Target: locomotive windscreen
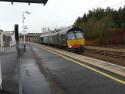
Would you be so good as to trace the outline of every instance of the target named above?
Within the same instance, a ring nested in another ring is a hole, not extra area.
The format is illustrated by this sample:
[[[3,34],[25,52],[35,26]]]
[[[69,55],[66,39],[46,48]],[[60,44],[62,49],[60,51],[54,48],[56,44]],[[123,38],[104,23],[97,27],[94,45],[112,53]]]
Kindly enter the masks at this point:
[[[80,31],[75,31],[76,38],[83,38],[83,33]]]
[[[83,32],[79,31],[72,31],[68,32],[68,37],[67,35],[68,39],[74,39],[81,38],[85,38],[83,36]]]
[[[75,33],[73,32],[69,32],[68,35],[68,39],[75,39]]]

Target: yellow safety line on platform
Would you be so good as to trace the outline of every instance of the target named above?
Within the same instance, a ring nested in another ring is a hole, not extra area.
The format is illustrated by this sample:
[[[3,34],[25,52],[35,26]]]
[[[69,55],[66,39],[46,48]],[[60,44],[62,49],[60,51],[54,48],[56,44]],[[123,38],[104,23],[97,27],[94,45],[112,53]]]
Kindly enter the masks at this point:
[[[117,82],[122,83],[120,84],[125,84],[125,81],[119,79],[115,77],[113,77],[113,76],[108,74],[96,69],[85,64],[79,62],[71,59],[67,57],[57,53],[47,48],[46,49],[40,46],[42,48],[49,51],[50,52],[51,52],[62,57],[75,63],[81,65],[79,66],[85,67],[98,73],[112,79],[116,81]]]

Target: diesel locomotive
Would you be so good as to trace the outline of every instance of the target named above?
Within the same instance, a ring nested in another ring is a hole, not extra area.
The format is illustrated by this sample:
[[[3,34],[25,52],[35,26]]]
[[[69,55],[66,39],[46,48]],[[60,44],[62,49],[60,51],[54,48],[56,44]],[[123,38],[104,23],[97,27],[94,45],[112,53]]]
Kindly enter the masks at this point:
[[[56,30],[58,29],[49,32],[43,33],[42,34],[40,37],[40,42],[43,44],[51,45],[54,46],[65,47],[71,51],[84,51],[84,46],[85,42],[84,35],[84,31],[81,29],[77,27],[69,27],[62,29],[60,29]]]

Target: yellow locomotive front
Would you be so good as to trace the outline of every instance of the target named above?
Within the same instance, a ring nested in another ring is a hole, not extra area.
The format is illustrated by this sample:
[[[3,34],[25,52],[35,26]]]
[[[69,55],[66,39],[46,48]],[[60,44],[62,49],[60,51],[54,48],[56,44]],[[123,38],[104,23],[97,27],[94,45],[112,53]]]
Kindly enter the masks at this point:
[[[84,46],[85,42],[84,35],[83,31],[77,30],[73,30],[75,31],[68,31],[67,36],[67,44],[68,48],[74,51],[84,51]]]

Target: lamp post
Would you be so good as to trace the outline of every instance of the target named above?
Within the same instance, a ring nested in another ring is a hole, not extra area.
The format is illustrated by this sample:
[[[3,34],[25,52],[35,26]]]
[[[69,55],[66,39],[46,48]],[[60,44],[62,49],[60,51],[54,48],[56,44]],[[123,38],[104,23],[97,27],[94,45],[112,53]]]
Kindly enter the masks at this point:
[[[26,33],[25,29],[27,29],[25,25],[24,24],[24,20],[26,19],[24,15],[25,13],[28,14],[32,14],[30,12],[26,11],[24,11],[22,16],[23,18],[23,27],[24,37],[23,35],[24,41],[24,53],[26,50],[26,44],[25,33]]]

